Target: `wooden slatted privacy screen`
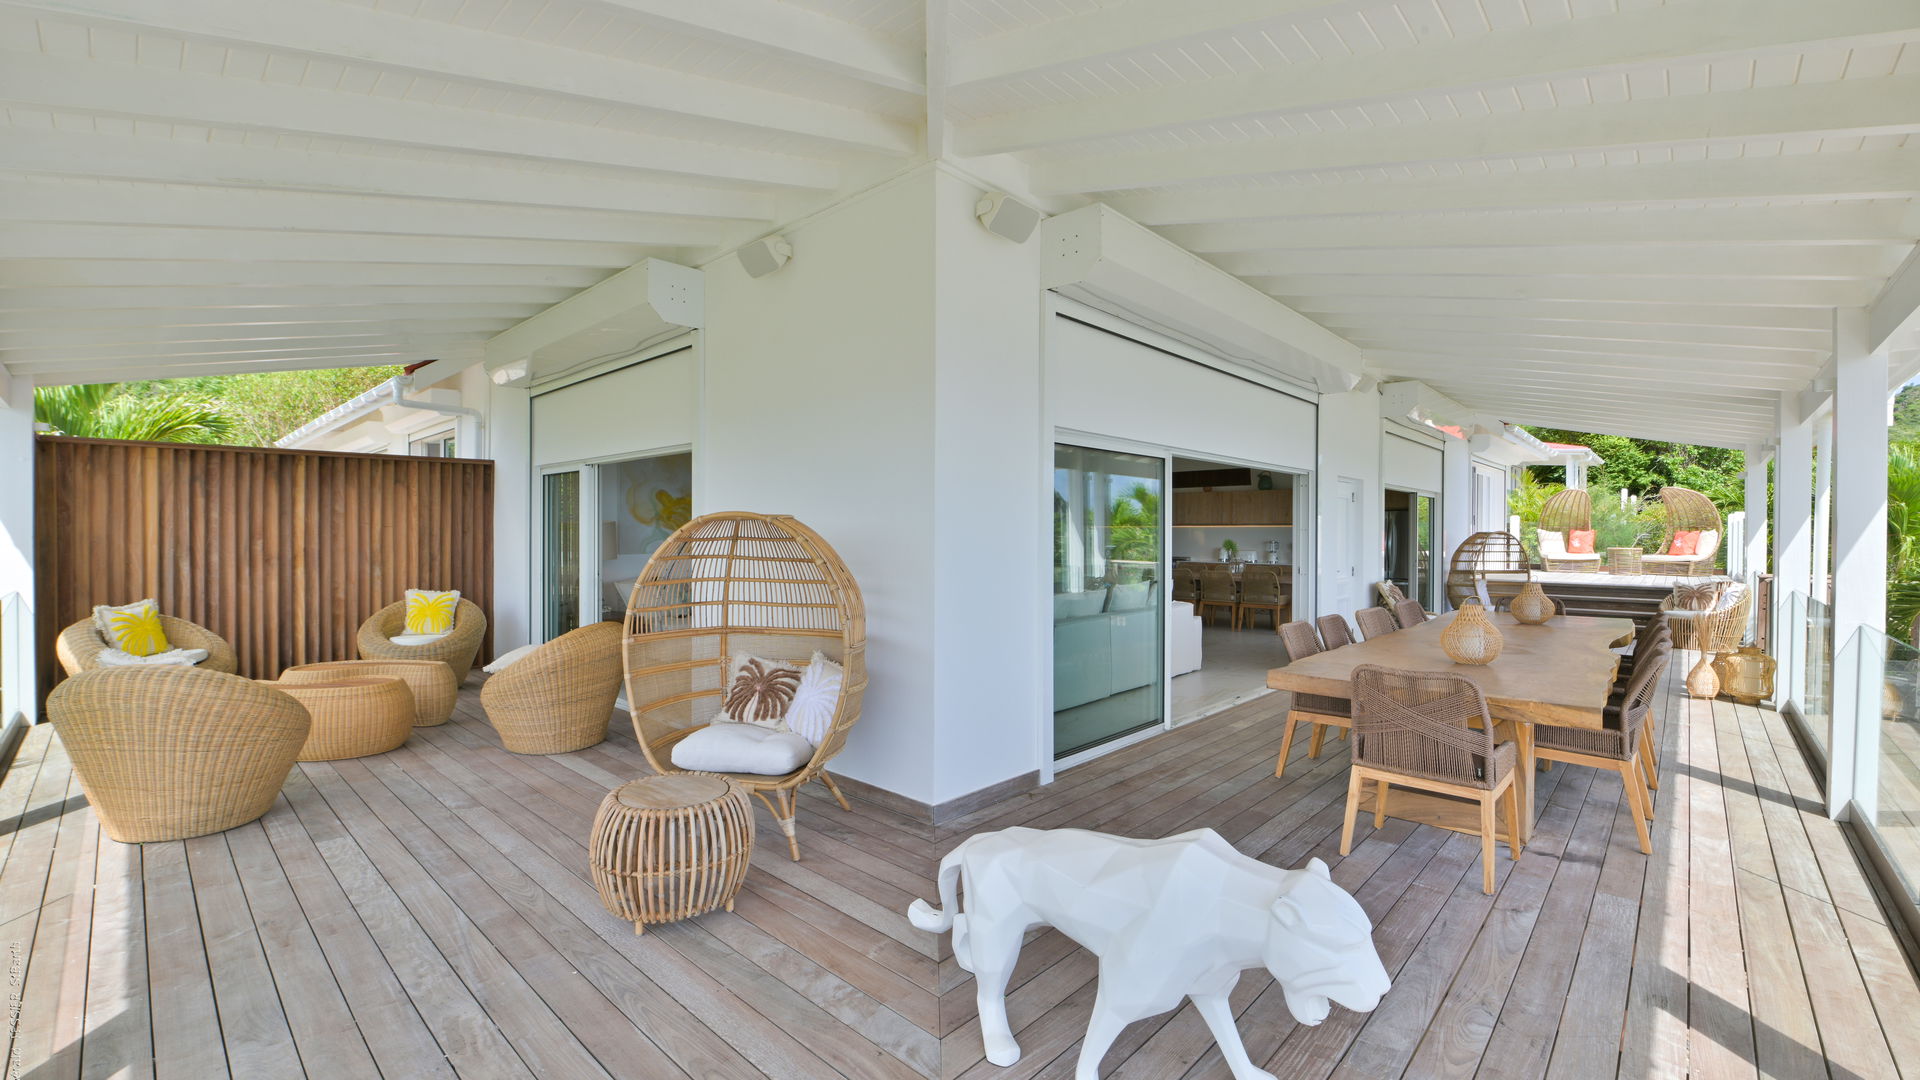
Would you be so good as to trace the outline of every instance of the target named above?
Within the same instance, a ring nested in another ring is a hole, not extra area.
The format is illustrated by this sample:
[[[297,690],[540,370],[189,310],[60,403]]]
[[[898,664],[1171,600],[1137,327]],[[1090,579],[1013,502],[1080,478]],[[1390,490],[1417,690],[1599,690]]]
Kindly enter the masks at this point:
[[[356,657],[356,629],[365,618],[412,588],[457,589],[491,616],[493,464],[489,461],[44,437],[38,439],[36,480],[37,632],[45,689],[59,676],[53,645],[61,628],[87,615],[95,604],[121,604],[152,596],[162,612],[206,626],[235,645],[241,675],[270,679],[292,664]],[[480,655],[491,656],[491,633]]]

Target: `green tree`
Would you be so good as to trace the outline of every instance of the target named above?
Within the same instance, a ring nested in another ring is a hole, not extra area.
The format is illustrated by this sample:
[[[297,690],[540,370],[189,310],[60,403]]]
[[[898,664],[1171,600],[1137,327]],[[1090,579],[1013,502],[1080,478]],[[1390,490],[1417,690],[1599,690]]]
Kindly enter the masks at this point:
[[[1534,427],[1526,429],[1543,441],[1588,445],[1603,459],[1603,464],[1589,469],[1589,487],[1597,492],[1618,493],[1622,488],[1642,497],[1656,493],[1660,487],[1675,485],[1697,490],[1708,496],[1724,513],[1743,508],[1745,454],[1737,450]],[[1538,467],[1546,479],[1561,479],[1561,468]]]
[[[228,430],[218,441],[234,445],[268,446],[314,418],[401,373],[400,366],[336,368],[199,377],[128,384],[127,393],[138,396],[175,394],[183,391],[219,402],[231,421]]]
[[[1896,395],[1893,404],[1893,423],[1889,435],[1891,442],[1920,442],[1920,383],[1903,386]]]
[[[232,429],[232,420],[216,400],[186,392],[134,394],[118,383],[39,387],[35,393],[35,421],[48,425],[55,433],[76,437],[169,442],[212,443],[223,441]]]

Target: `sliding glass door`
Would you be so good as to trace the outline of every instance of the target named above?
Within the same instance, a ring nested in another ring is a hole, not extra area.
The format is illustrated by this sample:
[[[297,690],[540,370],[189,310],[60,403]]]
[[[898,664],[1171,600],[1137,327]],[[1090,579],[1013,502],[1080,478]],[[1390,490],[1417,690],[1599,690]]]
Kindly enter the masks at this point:
[[[588,622],[623,619],[633,584],[658,546],[691,517],[691,454],[682,452],[556,468],[542,473],[538,567],[543,640],[549,640]]]
[[[1166,459],[1060,443],[1055,450],[1053,575],[1054,749],[1056,758],[1068,756],[1162,722],[1164,701],[1162,571],[1166,523],[1162,511]]]

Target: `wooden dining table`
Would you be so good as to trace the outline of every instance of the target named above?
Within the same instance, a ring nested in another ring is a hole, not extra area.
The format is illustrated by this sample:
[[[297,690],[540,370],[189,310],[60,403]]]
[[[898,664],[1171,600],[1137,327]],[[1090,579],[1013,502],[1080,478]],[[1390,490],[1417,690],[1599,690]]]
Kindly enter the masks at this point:
[[[1605,707],[1622,658],[1613,650],[1631,641],[1635,628],[1631,619],[1560,615],[1541,625],[1524,625],[1504,611],[1490,616],[1503,635],[1504,649],[1490,665],[1467,665],[1454,662],[1441,650],[1440,637],[1455,613],[1441,615],[1420,625],[1307,657],[1268,672],[1269,688],[1340,698],[1351,698],[1351,674],[1356,667],[1370,664],[1399,669],[1458,674],[1480,686],[1496,724],[1510,723],[1518,750],[1521,841],[1530,838],[1534,813],[1534,724],[1601,729]],[[1392,815],[1478,835],[1478,804],[1414,791],[1395,791]],[[1362,804],[1370,810],[1373,797],[1370,785]]]

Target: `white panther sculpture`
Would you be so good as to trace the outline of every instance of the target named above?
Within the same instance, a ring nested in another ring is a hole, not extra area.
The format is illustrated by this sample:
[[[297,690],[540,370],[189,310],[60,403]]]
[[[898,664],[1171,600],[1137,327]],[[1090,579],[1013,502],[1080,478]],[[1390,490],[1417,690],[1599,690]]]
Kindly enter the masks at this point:
[[[908,912],[914,926],[934,933],[952,929],[955,961],[976,977],[978,1010],[988,1061],[1010,1067],[1021,1054],[1007,1021],[1004,994],[1027,930],[1050,924],[1099,957],[1099,987],[1075,1073],[1076,1080],[1097,1080],[1100,1061],[1126,1024],[1175,1008],[1189,996],[1215,1038],[1235,1080],[1276,1080],[1253,1064],[1242,1045],[1228,998],[1243,970],[1265,966],[1281,985],[1288,1007],[1301,1024],[1316,1025],[1328,1017],[1331,1001],[1363,1013],[1374,1008],[1391,983],[1372,942],[1372,924],[1358,902],[1334,883],[1324,862],[1313,858],[1305,870],[1280,869],[1242,855],[1210,828],[1161,839],[1132,839],[1085,831],[1014,828],[969,837],[941,860],[938,882],[941,911],[917,899]],[[956,911],[956,878],[965,881],[965,912]]]

